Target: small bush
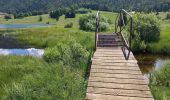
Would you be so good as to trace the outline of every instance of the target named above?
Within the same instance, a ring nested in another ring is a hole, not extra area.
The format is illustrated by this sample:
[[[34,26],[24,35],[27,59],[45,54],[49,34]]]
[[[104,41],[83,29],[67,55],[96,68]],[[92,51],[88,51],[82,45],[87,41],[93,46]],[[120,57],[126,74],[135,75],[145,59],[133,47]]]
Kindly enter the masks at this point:
[[[72,22],[67,24],[63,27],[66,28],[72,28],[73,27],[73,23]]]
[[[46,49],[45,52],[44,57],[43,55],[44,60],[50,63],[53,62],[51,63],[56,63],[61,62],[65,65],[68,65],[74,67],[78,67],[82,66],[81,67],[85,65],[86,63],[87,65],[89,54],[89,52],[78,43],[74,42],[76,41],[71,41],[67,44],[59,44],[55,47]]]
[[[45,51],[45,53],[43,57],[46,62],[57,62],[61,60],[61,56],[60,52],[59,52],[57,47],[52,47],[54,48],[47,48]]]
[[[80,18],[79,22],[80,28],[81,30],[90,31],[95,31],[96,25],[96,16],[94,15],[86,15],[88,16],[84,16]],[[108,19],[103,16],[101,16],[100,23],[100,25],[101,31],[105,31],[109,29],[109,24],[110,26],[109,22],[110,23]]]
[[[145,52],[146,48],[146,43],[140,39],[139,35],[138,35],[136,36],[135,37],[135,38],[132,43],[132,50],[135,52]]]
[[[160,27],[158,18],[155,16],[157,15],[151,14],[137,13],[134,17],[134,29],[137,34],[139,34],[141,40],[147,43],[150,42],[158,41],[160,37]]]

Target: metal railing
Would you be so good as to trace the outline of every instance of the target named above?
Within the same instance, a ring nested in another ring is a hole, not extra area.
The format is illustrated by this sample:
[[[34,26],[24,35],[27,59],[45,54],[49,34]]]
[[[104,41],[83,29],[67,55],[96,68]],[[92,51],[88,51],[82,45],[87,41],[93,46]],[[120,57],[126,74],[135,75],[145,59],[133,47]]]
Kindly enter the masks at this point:
[[[128,60],[131,52],[131,44],[133,32],[133,18],[131,14],[126,11],[127,10],[122,9],[118,15],[115,22],[115,33],[117,33],[120,37],[121,35],[121,38],[123,42],[122,50],[124,55],[125,59]]]
[[[95,38],[95,51],[97,47],[98,35],[99,31],[100,33],[100,12],[98,11],[96,15],[96,25]]]

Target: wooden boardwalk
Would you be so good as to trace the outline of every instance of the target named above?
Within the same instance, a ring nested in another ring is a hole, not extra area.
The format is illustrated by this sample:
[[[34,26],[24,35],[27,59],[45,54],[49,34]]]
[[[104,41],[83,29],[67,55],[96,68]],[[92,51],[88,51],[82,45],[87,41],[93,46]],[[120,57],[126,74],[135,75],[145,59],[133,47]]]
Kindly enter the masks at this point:
[[[137,61],[131,52],[129,59],[130,60],[126,60],[120,47],[98,47],[92,59],[92,63],[91,68],[89,80],[86,95],[86,100],[153,100],[153,98],[147,83],[146,83],[140,70],[138,66]]]

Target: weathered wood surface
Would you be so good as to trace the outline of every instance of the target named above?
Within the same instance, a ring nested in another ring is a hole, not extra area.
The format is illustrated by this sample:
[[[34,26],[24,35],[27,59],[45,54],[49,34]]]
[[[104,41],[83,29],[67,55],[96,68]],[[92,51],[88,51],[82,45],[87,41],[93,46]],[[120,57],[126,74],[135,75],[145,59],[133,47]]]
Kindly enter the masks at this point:
[[[138,66],[137,61],[133,55],[133,54],[130,55],[130,59],[126,61],[122,52],[121,48],[117,47],[111,47],[113,48],[105,47],[100,47],[102,48],[97,48],[97,49],[93,56],[89,80],[86,95],[86,100],[153,100],[153,98],[147,83],[146,83],[142,74]]]

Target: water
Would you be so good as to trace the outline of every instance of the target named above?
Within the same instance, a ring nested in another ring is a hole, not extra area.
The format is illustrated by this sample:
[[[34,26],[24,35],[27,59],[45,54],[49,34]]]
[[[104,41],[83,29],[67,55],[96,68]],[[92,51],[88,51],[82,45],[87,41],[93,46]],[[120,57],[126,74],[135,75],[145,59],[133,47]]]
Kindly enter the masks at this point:
[[[44,50],[42,49],[28,48],[30,49],[4,49],[0,48],[0,55],[18,55],[25,56],[25,55],[37,57],[42,57],[44,53]]]
[[[138,55],[135,55],[135,56],[138,61],[139,66],[143,74],[146,81],[150,80],[149,79],[149,74],[157,70],[158,70],[163,67],[167,60],[170,60],[170,56],[160,55],[151,55],[142,54]]]
[[[13,29],[22,28],[26,28],[39,27],[50,26],[47,24],[0,24],[0,29]]]

